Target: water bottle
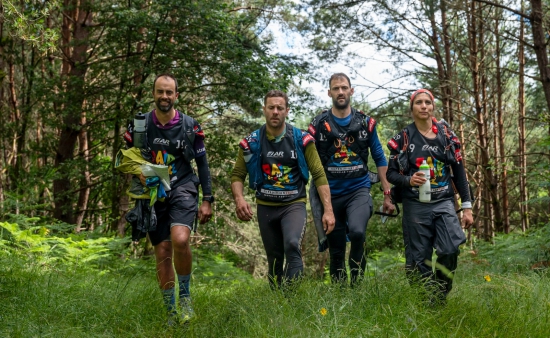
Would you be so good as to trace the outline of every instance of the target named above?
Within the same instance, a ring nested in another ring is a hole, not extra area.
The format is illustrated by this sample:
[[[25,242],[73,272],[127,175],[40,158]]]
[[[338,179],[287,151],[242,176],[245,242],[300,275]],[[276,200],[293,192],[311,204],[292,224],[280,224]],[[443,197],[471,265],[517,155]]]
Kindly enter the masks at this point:
[[[133,143],[134,147],[141,148],[141,149],[146,148],[147,141],[146,138],[146,125],[145,114],[144,116],[141,112],[137,114],[136,114],[134,118]]]
[[[431,193],[430,172],[430,168],[426,162],[426,160],[423,160],[423,163],[419,166],[420,172],[424,173],[424,178],[426,178],[426,182],[419,187],[419,198],[420,202],[430,202],[431,200]]]

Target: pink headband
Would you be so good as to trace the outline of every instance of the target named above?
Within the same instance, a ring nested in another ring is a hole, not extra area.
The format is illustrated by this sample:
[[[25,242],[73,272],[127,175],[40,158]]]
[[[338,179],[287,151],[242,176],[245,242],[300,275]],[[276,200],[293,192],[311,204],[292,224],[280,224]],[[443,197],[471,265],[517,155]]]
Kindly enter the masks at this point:
[[[435,100],[433,95],[429,90],[425,89],[418,89],[411,95],[410,102],[410,108],[412,111],[413,102],[414,98],[418,95],[424,93],[429,95],[433,103],[433,104],[435,108]]]

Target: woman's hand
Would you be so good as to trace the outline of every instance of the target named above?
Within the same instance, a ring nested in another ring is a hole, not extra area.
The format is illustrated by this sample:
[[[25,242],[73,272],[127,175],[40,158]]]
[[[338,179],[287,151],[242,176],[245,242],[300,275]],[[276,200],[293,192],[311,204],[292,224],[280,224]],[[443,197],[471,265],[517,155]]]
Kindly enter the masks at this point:
[[[424,177],[424,173],[423,173],[419,171],[412,175],[409,182],[410,184],[410,186],[419,186],[425,183],[426,182],[426,178]]]

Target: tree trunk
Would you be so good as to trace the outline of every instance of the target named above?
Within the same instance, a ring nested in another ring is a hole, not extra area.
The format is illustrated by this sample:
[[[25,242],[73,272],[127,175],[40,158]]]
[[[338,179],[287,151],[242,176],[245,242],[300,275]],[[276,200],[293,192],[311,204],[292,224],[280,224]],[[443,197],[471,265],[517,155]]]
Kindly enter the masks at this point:
[[[63,49],[65,57],[63,61],[62,73],[63,79],[63,93],[65,97],[65,104],[62,108],[63,122],[55,159],[55,167],[58,171],[59,178],[55,179],[53,184],[55,203],[54,217],[67,223],[74,224],[73,197],[71,178],[64,166],[73,159],[77,138],[81,131],[80,118],[85,96],[83,90],[75,90],[75,88],[84,88],[85,76],[87,71],[86,54],[90,32],[89,27],[92,20],[92,13],[83,10],[92,0],[85,0],[79,5],[78,1],[65,0],[62,29]]]
[[[487,138],[485,126],[486,126],[483,106],[480,67],[480,61],[478,56],[479,52],[479,47],[483,42],[482,38],[483,36],[482,30],[483,28],[481,20],[481,11],[476,8],[476,2],[472,0],[470,11],[469,39],[470,49],[470,59],[472,76],[474,101],[475,107],[477,131],[477,135],[479,147],[479,163],[481,167],[480,176],[481,174],[479,187],[482,191],[483,219],[483,235],[486,240],[490,240],[490,215],[489,211],[490,207],[489,199],[490,199],[489,189],[485,189],[491,180],[491,177],[488,172],[489,168],[489,158],[487,150]]]
[[[486,27],[483,15],[483,10],[482,8],[479,9],[480,41],[482,47],[481,49],[481,56],[483,68],[482,79],[483,111],[484,118],[483,123],[483,127],[485,138],[485,147],[483,153],[483,171],[488,184],[487,199],[488,232],[486,236],[486,240],[492,240],[495,234],[495,221],[496,217],[500,212],[497,199],[498,193],[497,177],[492,168],[490,149],[490,144],[489,123],[494,126],[493,114],[490,113],[489,104],[489,95],[487,92],[487,88],[491,85],[487,79],[487,75],[489,68],[489,63],[487,60],[486,50],[485,46],[488,40],[485,36],[486,34],[485,26]]]
[[[533,37],[533,46],[536,56],[540,74],[540,78],[548,109],[550,110],[550,69],[548,66],[548,60],[546,34],[543,24],[543,18],[544,14],[542,8],[542,0],[531,0],[531,25]]]
[[[20,127],[18,133],[20,135],[17,141],[17,150],[18,158],[13,177],[15,182],[17,182],[17,195],[21,195],[24,200],[29,198],[29,194],[24,191],[24,185],[19,183],[24,179],[27,165],[30,160],[29,156],[27,154],[27,149],[26,141],[27,141],[29,125],[31,121],[33,112],[32,109],[32,98],[31,100],[33,85],[34,87],[35,73],[34,69],[35,67],[36,51],[33,46],[31,50],[30,65],[25,65],[25,44],[21,43],[21,52],[23,61],[22,66],[22,73],[27,75],[26,81],[24,80],[21,86],[23,94],[22,101],[23,105],[20,118]],[[26,91],[22,89],[26,87]]]
[[[502,218],[500,218],[500,225],[497,220],[497,229],[505,233],[509,233],[510,229],[509,216],[509,205],[506,158],[505,141],[505,136],[503,114],[502,82],[500,58],[501,53],[500,44],[500,35],[499,18],[502,12],[503,11],[497,10],[497,19],[495,23],[496,53],[496,73],[497,105],[496,109],[497,113],[496,119],[497,127],[497,137],[500,153],[498,157],[500,161],[500,181],[501,195],[500,199],[502,207]]]
[[[518,124],[518,130],[519,134],[518,139],[518,163],[520,175],[519,174],[520,196],[520,208],[521,226],[523,232],[529,227],[528,219],[527,198],[526,175],[526,163],[525,126],[525,84],[524,77],[525,67],[524,36],[525,24],[523,18],[520,23],[520,34],[518,50],[519,69],[518,100],[519,111]],[[522,3],[522,11],[523,9],[523,1]],[[541,74],[544,72],[542,69]]]
[[[5,185],[4,174],[4,168],[7,168],[6,157],[6,151],[5,147],[4,140],[0,140],[0,215],[5,215],[4,204],[4,189]],[[4,48],[3,44],[0,44],[0,104],[7,101],[6,100],[3,82],[4,82],[6,72],[5,71]],[[3,14],[4,12],[2,3],[0,3],[0,36],[4,36],[4,16]],[[0,135],[6,135],[5,127],[6,123],[4,118],[4,114],[0,114]]]
[[[433,48],[434,56],[437,66],[438,78],[441,90],[441,98],[443,109],[443,118],[448,121],[449,120],[450,112],[451,101],[449,96],[450,80],[446,77],[447,73],[445,69],[445,63],[442,56],[440,44],[439,45],[440,38],[438,35],[438,29],[435,16],[435,8],[429,11],[431,13],[430,20],[431,27],[432,31],[430,38]],[[441,15],[444,17],[444,14]]]
[[[76,226],[76,232],[80,232],[82,228],[82,223],[87,209],[91,186],[91,176],[89,170],[89,160],[88,135],[86,127],[84,127],[79,134],[78,138],[79,144],[79,154],[85,164],[80,183],[80,189],[78,202],[77,207],[78,212],[77,213],[75,222]],[[82,111],[81,125],[84,126],[86,125],[86,113]]]
[[[446,117],[445,118],[453,128],[454,118],[454,113],[452,108],[453,98],[453,92],[452,88],[453,80],[453,66],[451,56],[451,45],[449,33],[449,24],[447,21],[447,1],[441,1],[440,4],[441,13],[442,29],[442,34],[445,56],[445,83],[442,84],[442,91],[444,91],[444,97],[447,97],[445,104]]]
[[[8,62],[8,74],[9,104],[11,112],[9,121],[16,124],[20,119],[20,112],[16,88],[15,71],[15,65],[13,59],[9,57]],[[15,173],[18,159],[17,146],[17,140],[20,136],[15,131],[12,141],[10,145],[11,149],[6,165],[8,168],[10,190],[15,191],[17,190],[17,178]],[[19,214],[17,202],[15,213]]]

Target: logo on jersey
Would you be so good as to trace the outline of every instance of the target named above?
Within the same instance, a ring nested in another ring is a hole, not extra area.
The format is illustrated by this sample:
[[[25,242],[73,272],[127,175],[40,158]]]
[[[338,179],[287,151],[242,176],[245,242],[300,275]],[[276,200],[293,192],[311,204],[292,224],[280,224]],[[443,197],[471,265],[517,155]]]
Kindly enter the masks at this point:
[[[449,185],[448,181],[442,179],[448,174],[444,161],[443,162],[429,156],[426,158],[422,157],[416,158],[415,164],[418,169],[424,160],[425,160],[430,168],[430,180],[432,188],[433,189],[437,187],[443,187]],[[431,191],[434,192],[434,190]]]
[[[291,183],[291,168],[280,164],[263,164],[262,169],[264,176],[267,180],[274,183],[270,186],[276,189],[285,189],[285,186],[283,184]]]
[[[276,151],[278,152],[272,151],[268,151],[267,156],[267,157],[276,158],[282,158],[284,155],[284,151]]]
[[[439,150],[437,146],[433,146],[425,145],[422,147],[422,151],[424,151],[437,152],[435,153],[439,152]]]
[[[173,175],[176,174],[175,161],[174,163],[175,158],[174,155],[169,154],[164,150],[160,150],[156,152],[155,151],[151,151],[153,164],[168,165],[169,175]]]
[[[390,139],[390,142],[389,140],[388,144],[392,149],[396,150],[398,149],[398,145],[396,141],[394,139]]]
[[[169,140],[160,138],[155,138],[153,142],[153,144],[156,144],[165,146],[169,146],[170,142]]]
[[[354,141],[353,137],[350,136],[349,138],[341,139],[334,139],[334,147],[337,149],[332,157],[331,155],[332,163],[329,163],[329,171],[337,171],[330,168],[339,167],[338,172],[351,171],[356,171],[362,168],[362,162],[361,158],[357,158],[357,154],[352,150],[351,151],[350,146]]]

